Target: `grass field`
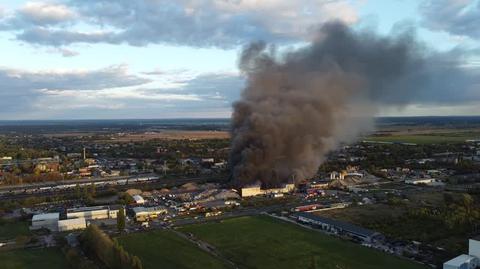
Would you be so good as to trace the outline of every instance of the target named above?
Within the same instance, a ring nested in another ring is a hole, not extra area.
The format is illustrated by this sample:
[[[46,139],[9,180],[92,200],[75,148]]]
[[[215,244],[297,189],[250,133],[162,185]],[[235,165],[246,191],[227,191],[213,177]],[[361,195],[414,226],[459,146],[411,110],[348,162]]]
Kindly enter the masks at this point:
[[[0,223],[0,239],[13,239],[17,236],[22,235],[29,235],[30,233],[29,229],[28,224],[27,222],[3,222],[5,223]]]
[[[325,235],[319,232],[309,230],[290,223],[284,222],[265,216],[245,217],[225,220],[221,223],[212,223],[187,226],[180,229],[185,232],[190,232],[199,238],[213,245],[224,255],[242,268],[286,269],[295,268],[350,269],[416,269],[427,268],[415,263],[392,256],[345,241]]]
[[[67,265],[63,255],[59,249],[53,248],[47,249],[23,250],[0,252],[0,269],[60,269],[67,268]]]
[[[147,233],[132,234],[118,238],[119,243],[130,253],[138,256],[142,261],[144,269],[153,269],[157,268],[168,269],[201,269],[205,268],[214,269],[226,268],[218,259],[203,251],[193,244],[186,240],[169,231],[156,231]]]
[[[373,136],[367,137],[364,139],[368,141],[389,142],[400,142],[407,143],[424,144],[428,144],[451,143],[462,143],[469,139],[479,139],[480,135],[479,133],[469,132],[460,132],[458,133],[443,133],[421,134],[404,134],[398,135],[394,134],[386,136]]]
[[[417,144],[428,144],[451,143],[460,143],[465,142],[466,139],[462,137],[448,136],[424,135],[394,135],[390,136],[385,136],[369,137],[365,139],[369,141],[386,142],[414,143]]]

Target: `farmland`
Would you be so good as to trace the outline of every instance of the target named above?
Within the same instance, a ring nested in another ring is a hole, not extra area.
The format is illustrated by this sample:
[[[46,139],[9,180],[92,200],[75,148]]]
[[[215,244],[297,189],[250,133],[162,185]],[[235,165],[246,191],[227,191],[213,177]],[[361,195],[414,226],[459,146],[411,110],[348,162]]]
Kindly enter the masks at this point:
[[[320,268],[324,269],[335,268],[351,269],[356,268],[378,269],[382,268],[401,269],[415,269],[426,268],[418,264],[392,256],[345,241],[340,240],[320,233],[299,227],[294,224],[286,223],[264,216],[259,217],[244,217],[225,220],[220,223],[209,223],[182,227],[181,231],[190,233],[204,241],[216,247],[226,258],[231,260],[241,268]]]

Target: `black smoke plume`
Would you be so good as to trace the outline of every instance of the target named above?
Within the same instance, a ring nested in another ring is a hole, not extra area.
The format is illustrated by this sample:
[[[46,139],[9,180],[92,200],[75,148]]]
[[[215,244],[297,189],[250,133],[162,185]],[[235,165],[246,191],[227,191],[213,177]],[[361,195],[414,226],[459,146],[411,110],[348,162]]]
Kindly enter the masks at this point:
[[[241,100],[235,103],[232,119],[232,148],[230,161],[234,182],[241,186],[259,182],[265,187],[302,180],[314,176],[328,152],[334,150],[339,143],[353,141],[361,131],[371,130],[373,117],[377,111],[379,104],[405,105],[415,98],[423,98],[425,94],[419,90],[432,91],[430,77],[458,71],[455,66],[455,57],[442,55],[441,57],[427,50],[415,40],[411,31],[406,31],[390,37],[382,37],[368,31],[360,32],[354,31],[342,23],[334,22],[322,26],[314,40],[307,46],[281,53],[275,47],[260,43],[255,43],[243,49],[239,64],[241,70],[247,78],[247,85],[242,94]]]

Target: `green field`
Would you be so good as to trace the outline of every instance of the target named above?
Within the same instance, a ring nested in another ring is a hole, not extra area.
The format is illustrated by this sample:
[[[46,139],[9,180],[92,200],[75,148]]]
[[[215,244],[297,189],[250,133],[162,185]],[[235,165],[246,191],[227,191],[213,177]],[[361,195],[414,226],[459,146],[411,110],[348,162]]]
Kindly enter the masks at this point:
[[[132,234],[117,238],[120,244],[130,253],[137,256],[142,260],[143,268],[148,269],[162,268],[163,269],[201,269],[205,268],[214,269],[226,268],[219,260],[206,252],[199,249],[197,246],[169,231],[155,231],[147,233]]]
[[[477,133],[438,133],[434,134],[430,134],[400,135],[378,136],[373,136],[367,137],[363,140],[371,141],[384,142],[399,142],[404,143],[427,144],[454,143],[462,143],[469,139],[478,139],[480,135]]]
[[[428,268],[418,264],[373,250],[314,231],[300,227],[294,224],[284,222],[265,216],[245,217],[225,220],[221,223],[212,223],[187,226],[181,228],[182,231],[192,233],[199,238],[213,245],[227,258],[231,260],[241,268],[287,269],[294,268],[351,269],[423,269]]]
[[[20,250],[0,252],[0,269],[60,269],[67,268],[67,265],[63,255],[59,249],[53,248],[48,249]]]
[[[0,224],[0,239],[13,239],[18,236],[21,235],[30,235],[29,227],[27,222],[3,222],[1,223]]]

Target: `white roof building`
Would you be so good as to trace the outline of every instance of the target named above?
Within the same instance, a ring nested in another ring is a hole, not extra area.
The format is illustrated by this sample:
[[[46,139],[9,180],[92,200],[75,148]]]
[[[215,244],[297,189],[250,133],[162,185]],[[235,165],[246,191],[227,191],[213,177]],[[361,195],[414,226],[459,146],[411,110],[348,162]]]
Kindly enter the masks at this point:
[[[33,216],[32,218],[32,222],[45,221],[57,220],[58,222],[59,217],[59,213],[57,212],[53,213],[38,214]]]
[[[59,219],[59,213],[47,213],[43,214],[38,214],[33,216],[32,219],[32,224],[30,228],[30,229],[35,230],[45,228],[45,229],[49,229],[51,231],[56,231],[58,227],[57,228],[57,224]]]
[[[478,240],[470,239],[469,242],[469,255],[474,256],[480,259],[480,241]]]
[[[138,195],[133,195],[132,197],[134,200],[136,204],[144,204],[145,202],[144,198],[142,196]]]
[[[469,242],[469,255],[463,254],[452,259],[448,261],[443,264],[443,269],[474,269],[480,266],[480,241],[472,239],[470,239]]]
[[[477,268],[478,263],[478,259],[476,257],[468,255],[463,254],[453,259],[448,261],[443,264],[443,269],[473,269]]]

